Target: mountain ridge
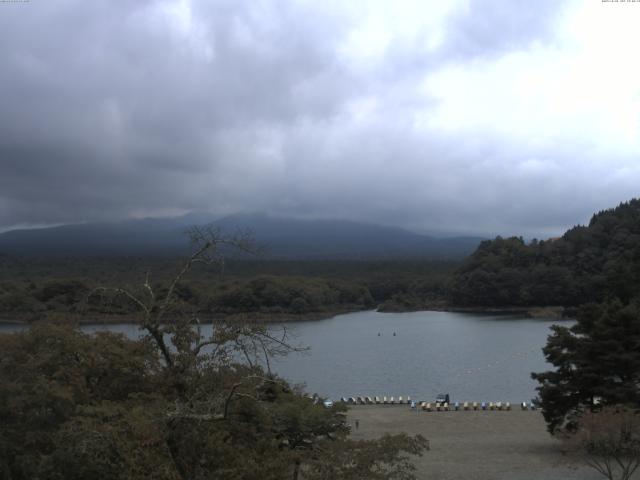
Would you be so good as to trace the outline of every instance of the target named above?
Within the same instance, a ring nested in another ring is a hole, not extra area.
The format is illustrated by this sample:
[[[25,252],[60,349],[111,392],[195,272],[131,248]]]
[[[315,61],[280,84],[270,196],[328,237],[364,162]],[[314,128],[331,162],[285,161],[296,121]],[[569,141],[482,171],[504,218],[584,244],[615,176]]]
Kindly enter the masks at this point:
[[[35,256],[148,255],[158,256],[184,254],[189,251],[189,243],[185,232],[191,226],[197,224],[211,224],[230,234],[239,229],[250,230],[259,244],[265,246],[265,258],[316,259],[346,259],[407,258],[459,259],[471,253],[484,238],[462,236],[439,238],[416,233],[397,227],[335,219],[324,219],[312,220],[270,216],[265,214],[235,214],[220,218],[197,213],[179,217],[132,219],[115,222],[102,222],[66,225],[35,229],[19,229],[0,233],[0,254]]]

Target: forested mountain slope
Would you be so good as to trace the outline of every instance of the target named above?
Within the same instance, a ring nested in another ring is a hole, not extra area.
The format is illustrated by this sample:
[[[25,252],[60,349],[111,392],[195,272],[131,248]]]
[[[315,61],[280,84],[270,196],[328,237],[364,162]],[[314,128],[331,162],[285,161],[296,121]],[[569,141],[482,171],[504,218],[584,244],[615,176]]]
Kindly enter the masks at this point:
[[[184,255],[189,252],[189,240],[185,232],[192,225],[211,224],[225,232],[232,233],[239,229],[250,232],[257,243],[263,247],[264,258],[271,259],[359,260],[412,258],[450,260],[462,259],[473,251],[483,238],[477,237],[459,237],[439,238],[415,233],[401,228],[340,220],[307,220],[277,217],[262,214],[238,215],[215,219],[205,214],[189,214],[182,217],[136,219],[117,222],[92,223],[26,230],[14,230],[0,234],[0,254],[34,256],[168,256]]]
[[[544,241],[533,241],[527,244],[520,238],[497,238],[493,240],[483,241],[475,252],[467,258],[453,276],[450,286],[451,302],[461,306],[506,306],[557,305],[574,306],[615,296],[626,302],[640,292],[640,199],[634,199],[615,208],[596,213],[587,226],[577,226],[567,231],[561,238]]]

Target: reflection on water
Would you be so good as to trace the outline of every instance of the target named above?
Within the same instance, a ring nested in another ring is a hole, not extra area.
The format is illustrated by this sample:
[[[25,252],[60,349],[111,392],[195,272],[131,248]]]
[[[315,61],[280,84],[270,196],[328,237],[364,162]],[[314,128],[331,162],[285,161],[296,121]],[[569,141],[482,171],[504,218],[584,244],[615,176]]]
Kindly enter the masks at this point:
[[[295,383],[306,382],[308,391],[331,397],[363,395],[410,396],[415,399],[432,399],[440,392],[449,392],[452,400],[528,402],[534,395],[536,383],[530,379],[530,372],[548,369],[541,351],[553,321],[527,319],[516,316],[500,316],[443,312],[382,313],[370,311],[342,315],[322,321],[290,322],[286,327],[295,335],[294,343],[311,347],[309,353],[288,355],[273,362],[273,369]],[[99,325],[84,325],[83,330],[89,332],[107,329],[135,338],[140,334],[138,327],[131,324]],[[0,325],[0,332],[23,328],[18,325]]]

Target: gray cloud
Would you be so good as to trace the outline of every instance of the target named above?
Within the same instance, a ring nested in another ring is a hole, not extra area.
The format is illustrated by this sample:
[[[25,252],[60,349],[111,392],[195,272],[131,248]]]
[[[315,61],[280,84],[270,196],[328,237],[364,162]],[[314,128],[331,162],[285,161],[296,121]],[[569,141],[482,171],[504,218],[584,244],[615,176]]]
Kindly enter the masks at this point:
[[[465,7],[449,17],[446,28],[445,49],[447,56],[461,59],[471,57],[491,56],[525,47],[535,42],[546,42],[550,40],[556,18],[568,4],[552,0],[539,0],[535,2],[524,0],[470,0]]]
[[[394,36],[376,60],[364,67],[342,53],[361,16],[317,2],[186,1],[187,10],[162,2],[66,1],[0,5],[0,37],[3,47],[0,80],[0,227],[122,218],[132,215],[158,215],[201,210],[223,213],[254,211],[313,217],[338,217],[401,225],[420,230],[537,235],[555,234],[564,227],[586,220],[589,213],[634,195],[634,169],[621,177],[603,167],[597,154],[589,166],[590,146],[567,146],[554,141],[525,145],[482,131],[451,132],[420,121],[439,101],[423,91],[424,80],[447,65],[471,62],[554,41],[552,25],[564,9],[555,2],[466,1],[443,20],[444,36],[437,48],[424,47],[429,31],[420,31],[409,40]],[[429,9],[414,14],[429,15]]]

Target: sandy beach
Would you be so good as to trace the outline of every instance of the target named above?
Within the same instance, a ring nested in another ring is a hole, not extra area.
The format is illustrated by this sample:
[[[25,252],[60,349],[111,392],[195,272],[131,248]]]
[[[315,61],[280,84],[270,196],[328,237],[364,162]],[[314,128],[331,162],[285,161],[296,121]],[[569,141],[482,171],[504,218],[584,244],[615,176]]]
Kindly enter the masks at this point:
[[[522,411],[518,409],[507,411],[471,411],[427,412],[411,410],[407,405],[352,405],[347,417],[352,429],[353,439],[370,439],[389,433],[421,434],[430,441],[430,449],[420,458],[416,458],[417,475],[418,479],[463,480],[595,480],[603,477],[585,465],[582,459],[563,451],[563,444],[547,433],[542,415],[539,411]],[[356,418],[360,427],[354,429]]]

